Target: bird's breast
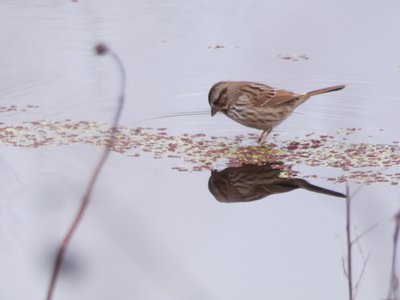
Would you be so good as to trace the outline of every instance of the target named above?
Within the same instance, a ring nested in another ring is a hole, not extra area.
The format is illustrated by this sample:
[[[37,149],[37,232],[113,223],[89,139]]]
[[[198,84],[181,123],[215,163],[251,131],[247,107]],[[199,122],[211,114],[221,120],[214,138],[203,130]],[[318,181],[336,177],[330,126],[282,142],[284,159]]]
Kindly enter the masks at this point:
[[[237,106],[233,105],[227,112],[224,112],[228,117],[237,122],[248,127],[254,128],[258,129],[263,130],[269,127],[274,127],[280,123],[290,115],[291,111],[286,110],[282,110],[281,108],[262,107],[248,106]]]

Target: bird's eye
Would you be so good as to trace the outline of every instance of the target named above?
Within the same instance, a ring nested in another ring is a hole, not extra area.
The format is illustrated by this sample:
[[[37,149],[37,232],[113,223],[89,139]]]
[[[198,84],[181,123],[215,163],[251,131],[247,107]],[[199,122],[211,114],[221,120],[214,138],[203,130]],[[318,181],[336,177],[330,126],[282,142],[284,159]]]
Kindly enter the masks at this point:
[[[225,102],[226,98],[227,88],[224,88],[219,94],[217,98],[215,99],[214,104],[219,105],[217,106],[222,106]]]
[[[218,97],[214,103],[216,106],[222,106],[223,102],[221,97],[219,97],[219,99]]]

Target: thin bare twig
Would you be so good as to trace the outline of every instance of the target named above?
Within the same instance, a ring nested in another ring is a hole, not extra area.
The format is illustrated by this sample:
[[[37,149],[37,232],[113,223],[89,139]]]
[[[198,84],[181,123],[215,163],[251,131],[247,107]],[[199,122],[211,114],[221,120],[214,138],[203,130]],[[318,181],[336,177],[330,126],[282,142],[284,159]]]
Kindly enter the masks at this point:
[[[358,289],[362,279],[367,265],[370,257],[370,253],[369,252],[366,258],[363,262],[363,266],[358,279],[354,287],[354,293],[353,297],[355,300],[358,290]]]
[[[393,238],[393,251],[392,256],[391,273],[390,284],[387,299],[391,299],[398,300],[400,299],[399,290],[399,278],[397,274],[396,266],[397,256],[397,252],[400,230],[400,209],[395,216],[395,228]]]
[[[351,199],[355,197],[364,186],[365,185],[359,185],[356,189],[350,196]]]
[[[351,201],[349,191],[349,186],[347,183],[346,188],[346,226],[347,248],[347,274],[348,284],[349,300],[353,300],[353,293],[352,272],[352,254],[351,231],[350,233],[351,219],[350,214],[351,210],[350,203]]]
[[[345,259],[343,256],[341,260],[342,264],[343,272],[346,278],[348,278],[347,268],[346,265]]]
[[[374,229],[378,224],[377,223],[365,230],[362,234],[357,236],[353,241],[351,235],[351,205],[352,197],[357,194],[360,189],[359,187],[351,196],[349,190],[349,186],[350,185],[346,184],[346,226],[347,248],[347,267],[344,273],[348,280],[348,284],[349,300],[353,300],[356,298],[359,287],[363,277],[370,257],[369,252],[366,258],[364,257],[362,249],[359,243],[362,237],[363,237]],[[358,245],[360,253],[363,259],[363,265],[360,273],[355,285],[353,286],[352,258],[352,248],[355,243]],[[344,261],[342,258],[342,264],[344,269]]]
[[[375,224],[371,226],[355,238],[351,243],[352,245],[359,242],[360,240],[360,239],[373,230],[379,225],[379,223],[375,223]]]
[[[352,246],[352,248],[355,243],[358,247],[359,253],[363,260],[363,265],[357,281],[353,289],[354,290],[353,299],[357,299],[356,298],[361,281],[364,275],[364,273],[370,257],[370,253],[367,254],[367,257],[364,256],[364,253],[362,247],[360,243],[361,238],[374,229],[378,224],[379,223],[377,223],[372,226],[359,235],[355,232],[355,234],[356,238],[352,241],[351,246]]]
[[[121,92],[118,99],[118,106],[113,121],[113,128],[112,126],[110,137],[96,166],[90,179],[85,192],[81,200],[81,204],[74,219],[73,220],[64,238],[59,246],[47,292],[46,300],[51,300],[59,273],[61,269],[65,252],[87,208],[91,198],[90,197],[97,179],[109,155],[110,151],[109,149],[113,146],[115,139],[115,135],[124,103],[125,95],[125,86],[126,76],[124,67],[118,56],[113,51],[103,44],[98,44],[95,48],[96,54],[101,55],[110,54],[118,66],[121,76]]]

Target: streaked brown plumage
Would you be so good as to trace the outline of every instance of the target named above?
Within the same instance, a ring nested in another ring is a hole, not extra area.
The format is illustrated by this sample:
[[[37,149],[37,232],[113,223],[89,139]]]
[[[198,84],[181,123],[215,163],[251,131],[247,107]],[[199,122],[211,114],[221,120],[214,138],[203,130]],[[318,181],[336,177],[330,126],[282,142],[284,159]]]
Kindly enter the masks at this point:
[[[345,85],[340,85],[317,90],[303,94],[298,94],[288,91],[274,88],[264,84],[252,82],[238,81],[222,81],[213,85],[209,92],[208,98],[211,109],[211,115],[213,116],[220,111],[235,121],[243,125],[253,128],[259,129],[263,131],[258,140],[261,145],[265,140],[272,129],[284,120],[301,104],[312,96],[320,94],[343,89]]]
[[[274,194],[289,192],[295,189],[301,188],[310,191],[338,197],[345,197],[344,194],[313,185],[302,179],[290,178],[283,178],[279,177],[281,170],[272,168],[272,166],[280,163],[271,163],[264,165],[245,165],[241,167],[234,168],[230,167],[220,171],[212,171],[209,180],[208,186],[210,191],[216,199],[221,202],[247,202],[261,199]]]

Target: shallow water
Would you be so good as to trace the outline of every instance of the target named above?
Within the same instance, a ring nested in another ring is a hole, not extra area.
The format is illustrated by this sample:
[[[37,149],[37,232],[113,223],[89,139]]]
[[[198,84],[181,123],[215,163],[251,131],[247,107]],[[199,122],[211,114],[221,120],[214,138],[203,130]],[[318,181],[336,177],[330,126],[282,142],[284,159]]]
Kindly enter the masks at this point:
[[[285,165],[281,177],[294,176],[329,190],[345,193],[344,175],[352,193],[361,187],[351,201],[351,232],[354,240],[363,235],[353,248],[353,286],[359,283],[356,299],[383,299],[388,296],[395,224],[393,217],[399,209],[400,155],[398,140],[400,59],[398,2],[354,1],[350,2],[288,1],[277,3],[261,1],[202,1],[58,1],[3,1],[0,5],[0,117],[0,176],[2,184],[0,203],[0,299],[44,299],[55,251],[75,213],[88,180],[100,154],[116,103],[119,85],[118,73],[110,57],[95,57],[92,49],[98,41],[106,42],[121,58],[127,71],[126,103],[121,120],[121,142],[112,154],[97,183],[91,204],[68,250],[66,263],[56,288],[55,299],[348,299],[347,279],[341,262],[347,258],[345,199],[312,192],[301,188],[290,191],[265,180],[251,186],[242,179],[237,182],[243,190],[259,191],[265,198],[249,202],[225,203],[214,198],[216,188],[209,186],[211,169],[223,170],[244,162],[260,164],[266,158]],[[298,108],[294,114],[274,131],[264,151],[254,145],[257,131],[238,125],[221,114],[210,118],[207,97],[210,86],[218,80],[254,80],[300,93],[330,85],[347,84],[346,89],[313,98]],[[349,171],[337,166],[344,152],[352,150],[363,144],[368,150],[349,154]],[[323,142],[321,147],[302,150],[301,146],[313,139]],[[306,55],[310,59],[294,61],[281,58],[290,55]],[[168,147],[169,139],[178,146],[174,152]],[[245,172],[240,179],[255,176]],[[233,184],[225,179],[218,184]],[[350,176],[360,170],[361,176]]]

